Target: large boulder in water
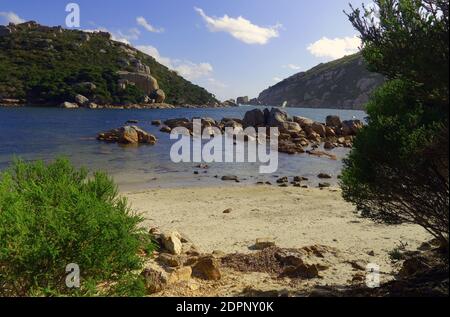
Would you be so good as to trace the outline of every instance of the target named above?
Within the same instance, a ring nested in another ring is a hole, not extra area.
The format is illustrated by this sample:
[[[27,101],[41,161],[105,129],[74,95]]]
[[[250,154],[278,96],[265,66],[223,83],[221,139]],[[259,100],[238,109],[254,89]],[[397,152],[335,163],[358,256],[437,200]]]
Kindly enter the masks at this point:
[[[61,108],[68,109],[74,109],[79,108],[78,104],[68,102],[64,102],[58,106]]]
[[[347,136],[351,135],[355,135],[357,134],[359,130],[363,128],[363,123],[359,120],[347,120],[342,122],[342,135]]]
[[[171,119],[164,121],[164,124],[170,128],[173,129],[177,127],[186,127],[191,123],[189,119],[185,118],[174,118],[176,119]]]
[[[280,132],[287,132],[291,133],[293,132],[297,133],[302,131],[302,130],[299,124],[295,122],[290,122],[288,121],[281,123],[278,128],[282,131]]]
[[[311,127],[313,125],[314,121],[308,118],[303,117],[299,116],[294,116],[293,119],[294,122],[298,123],[301,127],[303,129],[308,128],[306,127]]]
[[[270,127],[283,127],[283,124],[288,121],[288,114],[284,111],[280,109],[276,108],[272,108],[268,115],[267,121],[267,125]]]
[[[263,111],[259,109],[255,109],[247,112],[246,113],[244,117],[243,122],[244,127],[261,127],[265,126],[265,117]]]
[[[342,124],[340,117],[336,115],[330,115],[326,117],[326,126],[333,128],[339,128],[343,125]]]
[[[98,140],[108,142],[114,142],[122,144],[148,144],[152,145],[156,144],[157,140],[155,136],[135,126],[125,126],[120,128],[115,129],[102,133],[100,133],[97,137]]]
[[[322,124],[318,122],[314,122],[311,127],[313,131],[322,137],[326,137],[326,127]]]

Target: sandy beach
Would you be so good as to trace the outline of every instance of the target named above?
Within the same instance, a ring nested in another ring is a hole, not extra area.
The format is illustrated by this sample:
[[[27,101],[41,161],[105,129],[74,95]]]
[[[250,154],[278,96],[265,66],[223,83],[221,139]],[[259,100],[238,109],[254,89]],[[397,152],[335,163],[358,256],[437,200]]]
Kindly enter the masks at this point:
[[[234,186],[164,189],[153,189],[123,193],[128,199],[134,209],[145,217],[144,225],[148,228],[157,227],[164,231],[176,230],[189,238],[198,249],[207,253],[215,252],[219,254],[250,253],[257,238],[272,238],[280,248],[299,248],[316,245],[323,246],[330,251],[321,259],[310,259],[314,261],[321,261],[329,269],[322,271],[320,279],[293,282],[285,279],[274,279],[265,274],[258,273],[246,274],[228,271],[223,280],[213,285],[201,282],[196,287],[167,289],[162,295],[203,295],[215,295],[235,295],[249,287],[260,290],[291,289],[297,291],[319,285],[345,285],[355,280],[355,276],[364,274],[365,266],[369,263],[380,265],[381,281],[391,280],[399,268],[390,260],[389,253],[401,244],[412,250],[431,237],[421,228],[414,225],[392,225],[378,224],[360,217],[353,206],[342,199],[339,188],[318,189],[314,188],[307,189],[290,187],[256,186]],[[230,208],[229,213],[223,212]]]

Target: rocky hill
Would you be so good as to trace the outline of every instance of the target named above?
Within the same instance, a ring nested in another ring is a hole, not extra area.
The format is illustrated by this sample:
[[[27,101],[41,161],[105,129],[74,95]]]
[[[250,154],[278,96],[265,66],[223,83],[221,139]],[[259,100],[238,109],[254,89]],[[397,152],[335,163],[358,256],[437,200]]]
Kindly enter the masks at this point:
[[[175,105],[191,104],[196,105],[216,104],[217,100],[213,95],[204,89],[191,83],[158,62],[152,57],[141,52],[128,45],[111,40],[111,34],[104,32],[88,33],[83,31],[43,26],[32,21],[16,25],[0,26],[0,100],[7,100],[10,104],[19,99],[21,103],[40,105],[57,105],[66,102],[67,108],[72,103],[80,105],[103,104],[121,105],[134,104],[169,103]]]
[[[334,108],[345,109],[363,109],[364,104],[367,102],[370,94],[374,89],[383,83],[384,79],[381,75],[369,72],[366,67],[363,57],[359,54],[355,54],[327,63],[319,65],[306,72],[302,72],[294,75],[278,83],[262,92],[257,99],[252,100],[252,104],[261,104],[265,105],[278,106],[286,102],[288,107]]]

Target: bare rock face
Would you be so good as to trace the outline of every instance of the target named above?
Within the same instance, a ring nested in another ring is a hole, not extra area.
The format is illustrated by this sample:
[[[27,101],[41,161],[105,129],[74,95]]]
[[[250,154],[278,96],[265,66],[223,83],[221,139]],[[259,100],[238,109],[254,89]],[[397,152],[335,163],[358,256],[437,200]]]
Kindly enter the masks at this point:
[[[193,274],[198,277],[207,280],[220,280],[221,278],[220,266],[220,262],[215,258],[212,256],[204,256],[200,258],[199,258],[197,262],[193,267]]]
[[[182,261],[181,258],[175,255],[170,254],[166,253],[161,253],[157,259],[157,261],[167,266],[172,267],[178,267],[182,265]]]
[[[141,274],[145,281],[145,285],[147,290],[150,294],[156,293],[161,291],[165,288],[169,281],[169,276],[166,271],[162,268],[158,266],[153,264],[145,268]]]
[[[240,131],[243,130],[243,122],[237,119],[224,118],[221,122],[221,126],[222,124],[224,128],[231,128],[236,129]]]
[[[324,125],[320,123],[316,122],[314,122],[311,127],[313,131],[322,137],[326,137],[326,129]]]
[[[125,126],[121,132],[120,136],[119,137],[119,143],[126,144],[135,144],[139,143],[139,136],[136,130],[135,130],[129,126]]]
[[[284,111],[277,108],[272,108],[269,113],[266,121],[268,126],[273,127],[279,127],[288,120],[288,114]]]
[[[189,266],[186,266],[182,267],[176,268],[172,270],[169,276],[168,283],[170,284],[174,284],[182,282],[188,281],[191,279],[192,273],[192,268]]]
[[[82,95],[78,94],[75,97],[75,102],[80,106],[88,106],[89,104],[89,99]]]
[[[249,97],[247,96],[243,96],[245,97],[238,97],[237,100],[237,104],[248,104],[249,102]]]
[[[162,89],[158,89],[154,91],[153,92],[150,97],[150,98],[155,100],[156,103],[163,103],[165,101],[166,97],[165,93]]]
[[[111,130],[103,133],[101,133],[97,136],[97,140],[102,141],[115,143],[126,144],[148,144],[152,145],[156,144],[157,140],[155,136],[135,126],[125,126],[120,128]]]
[[[135,72],[142,73],[150,75],[151,74],[149,66],[143,64],[140,60],[136,58],[132,58],[130,63],[134,68]]]
[[[78,104],[68,102],[64,102],[58,107],[66,109],[74,109],[79,108]]]
[[[230,99],[225,101],[222,103],[223,106],[228,107],[237,107],[238,105],[234,99]]]
[[[0,26],[0,37],[8,35],[12,33],[12,31],[9,27],[1,25]]]
[[[326,126],[328,127],[335,128],[339,128],[343,125],[342,124],[340,117],[335,115],[331,115],[326,117]]]
[[[356,135],[361,128],[363,127],[363,123],[359,120],[347,120],[342,122],[342,134],[345,136],[352,135]]]
[[[156,137],[139,128],[136,126],[131,126],[131,128],[135,130],[137,132],[138,136],[138,143],[146,144],[150,144],[152,145],[156,144]]]
[[[124,64],[130,65],[134,68],[134,72],[123,71],[119,71],[118,74],[120,78],[119,83],[119,87],[126,88],[127,85],[132,84],[142,90],[148,96],[148,100],[151,100],[156,103],[164,103],[166,96],[165,92],[160,88],[157,80],[151,74],[150,67],[144,64],[138,59],[132,56],[130,61],[126,60],[125,59]]]
[[[280,141],[278,145],[278,150],[279,152],[288,154],[292,155],[305,152],[301,144],[297,144],[293,142],[288,140],[289,141]]]
[[[143,91],[146,95],[150,96],[155,91],[159,89],[159,86],[155,78],[148,74],[144,73],[131,72],[123,71],[119,71],[118,74],[120,78],[119,85],[120,87],[124,88],[131,83]]]
[[[285,122],[280,124],[279,129],[283,132],[301,132],[302,130],[299,124],[295,122]]]
[[[182,252],[182,248],[183,248],[180,234],[177,232],[172,232],[168,234],[162,234],[161,236],[161,240],[165,250],[169,252],[174,255],[180,255]]]
[[[258,109],[255,109],[250,111],[246,112],[245,117],[244,115],[243,123],[245,127],[260,127],[265,126],[265,116],[262,110]]]
[[[328,138],[332,138],[336,137],[336,131],[332,128],[328,126],[325,127],[326,131],[326,137]]]
[[[300,125],[302,129],[304,129],[313,125],[314,121],[308,118],[298,116],[294,116],[293,118],[294,122],[296,122]]]

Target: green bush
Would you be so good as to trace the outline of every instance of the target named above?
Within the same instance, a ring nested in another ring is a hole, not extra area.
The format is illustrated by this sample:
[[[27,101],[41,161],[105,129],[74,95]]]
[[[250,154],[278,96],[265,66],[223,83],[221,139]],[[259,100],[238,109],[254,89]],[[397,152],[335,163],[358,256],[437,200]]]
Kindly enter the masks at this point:
[[[344,168],[341,179],[344,198],[356,204],[364,216],[388,222],[409,222],[419,224],[443,242],[448,241],[448,179],[440,167],[443,163],[431,149],[437,146],[438,152],[445,152],[445,134],[443,126],[438,121],[439,113],[417,101],[412,93],[415,89],[408,84],[398,80],[389,82],[376,92],[367,106],[369,117],[369,123],[356,138],[353,149],[348,158],[344,160]]]
[[[0,296],[67,295],[94,295],[96,282],[118,279],[141,267],[141,260],[138,254],[144,248],[151,248],[151,242],[138,227],[142,219],[131,212],[125,199],[118,196],[117,189],[112,180],[102,173],[96,173],[90,178],[86,170],[76,170],[66,159],[59,159],[47,166],[43,162],[27,163],[17,160],[10,169],[0,174]],[[81,275],[81,289],[68,289],[65,284],[66,266],[71,263],[79,264]]]
[[[360,32],[363,43],[363,54],[371,69],[386,76],[387,82],[372,97],[368,105],[368,124],[356,138],[350,156],[344,162],[344,168],[341,179],[344,199],[354,203],[363,214],[377,220],[389,222],[407,222],[420,225],[440,241],[443,247],[448,248],[449,240],[449,153],[448,142],[449,104],[448,97],[449,79],[448,72],[449,66],[448,1],[440,0],[427,1],[407,0],[374,0],[375,9],[354,9],[348,16],[355,28]]]

